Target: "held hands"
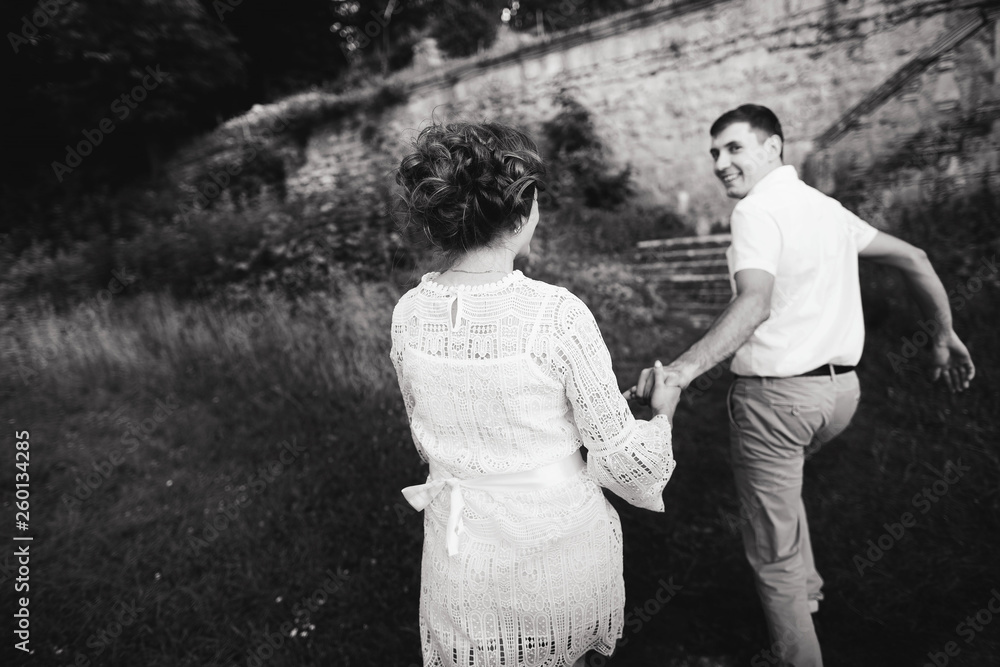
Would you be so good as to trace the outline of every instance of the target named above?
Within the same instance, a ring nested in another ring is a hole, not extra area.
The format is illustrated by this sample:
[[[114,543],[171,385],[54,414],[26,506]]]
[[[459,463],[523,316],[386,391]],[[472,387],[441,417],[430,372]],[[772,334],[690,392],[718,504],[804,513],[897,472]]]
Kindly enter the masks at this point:
[[[975,368],[967,349],[953,330],[935,340],[932,350],[931,369],[931,378],[934,382],[942,376],[950,392],[960,392],[967,388],[975,375]]]
[[[647,368],[642,371],[636,385],[622,394],[628,399],[639,399],[642,404],[650,404],[655,414],[664,414],[672,420],[675,410],[680,398],[681,388],[678,374],[669,372],[658,359],[652,368]]]

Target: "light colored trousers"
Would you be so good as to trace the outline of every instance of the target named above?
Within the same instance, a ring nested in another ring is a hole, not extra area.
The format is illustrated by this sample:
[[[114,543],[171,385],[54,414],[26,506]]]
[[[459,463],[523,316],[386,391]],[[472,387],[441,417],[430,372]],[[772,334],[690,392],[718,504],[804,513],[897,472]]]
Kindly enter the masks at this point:
[[[731,457],[740,507],[740,525],[746,556],[752,568],[773,644],[760,655],[765,664],[780,664],[798,667],[821,667],[822,659],[809,608],[810,600],[820,601],[823,581],[815,569],[806,514],[801,497],[803,461],[821,445],[833,439],[847,427],[858,406],[860,391],[857,375],[854,371],[838,375],[785,378],[736,378],[730,389],[728,399]]]

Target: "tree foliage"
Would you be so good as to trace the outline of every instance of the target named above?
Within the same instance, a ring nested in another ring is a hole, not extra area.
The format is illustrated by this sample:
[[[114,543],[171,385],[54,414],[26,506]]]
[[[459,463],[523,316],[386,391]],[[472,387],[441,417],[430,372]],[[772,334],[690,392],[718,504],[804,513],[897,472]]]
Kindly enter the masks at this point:
[[[542,129],[547,154],[553,165],[551,181],[551,195],[557,205],[560,200],[578,198],[588,207],[612,209],[626,201],[632,192],[630,166],[619,170],[610,163],[606,148],[596,132],[590,112],[568,93],[562,92],[554,99],[559,107],[558,113],[550,120],[544,123]]]
[[[53,239],[58,247],[121,228],[110,204],[115,192],[147,181],[175,148],[256,104],[264,104],[313,86],[337,92],[372,80],[409,64],[416,41],[434,36],[444,54],[455,57],[471,55],[493,44],[504,7],[513,12],[514,29],[533,30],[539,19],[548,31],[565,28],[636,4],[638,0],[407,0],[168,0],[8,0],[0,8],[8,48],[4,50],[7,95],[0,111],[6,129],[0,147],[12,169],[0,187],[0,236],[14,230],[18,250],[34,239]]]
[[[421,32],[436,15],[436,7],[441,4],[440,0],[334,0],[333,5],[335,20],[330,29],[338,37],[340,51],[345,54],[352,69],[363,74],[376,71],[382,74],[407,66],[413,56],[413,45]]]
[[[569,29],[604,17],[619,12],[649,3],[650,0],[524,0],[518,1],[512,0],[505,5],[511,10],[510,26],[515,30],[536,33],[547,33]]]
[[[495,40],[500,23],[500,12],[496,2],[484,1],[463,2],[459,0],[444,0],[438,3],[439,8],[430,33],[437,41],[439,47],[444,54],[450,57],[460,57],[472,55],[490,46]]]

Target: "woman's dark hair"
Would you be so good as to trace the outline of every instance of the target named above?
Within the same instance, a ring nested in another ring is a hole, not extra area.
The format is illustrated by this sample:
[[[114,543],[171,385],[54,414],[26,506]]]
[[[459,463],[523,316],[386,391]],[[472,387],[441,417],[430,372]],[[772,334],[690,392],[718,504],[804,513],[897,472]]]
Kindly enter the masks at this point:
[[[433,245],[451,256],[490,245],[504,234],[517,228],[521,219],[530,215],[536,188],[540,188],[546,170],[534,141],[520,130],[497,123],[462,123],[434,124],[422,130],[414,141],[412,152],[403,158],[396,172],[396,181],[401,188],[404,229],[418,228]]]

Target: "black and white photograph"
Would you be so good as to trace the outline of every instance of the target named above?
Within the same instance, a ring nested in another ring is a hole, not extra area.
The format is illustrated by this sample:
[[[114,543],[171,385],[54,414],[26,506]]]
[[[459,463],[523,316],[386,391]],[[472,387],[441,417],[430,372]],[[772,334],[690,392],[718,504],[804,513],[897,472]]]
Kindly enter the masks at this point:
[[[0,361],[2,665],[51,667],[997,667],[1000,655],[1000,3],[986,0],[9,0],[0,12],[4,37],[0,214]]]

